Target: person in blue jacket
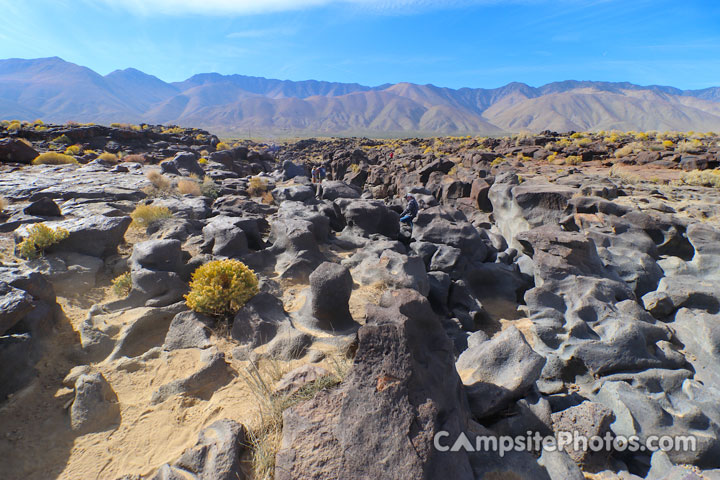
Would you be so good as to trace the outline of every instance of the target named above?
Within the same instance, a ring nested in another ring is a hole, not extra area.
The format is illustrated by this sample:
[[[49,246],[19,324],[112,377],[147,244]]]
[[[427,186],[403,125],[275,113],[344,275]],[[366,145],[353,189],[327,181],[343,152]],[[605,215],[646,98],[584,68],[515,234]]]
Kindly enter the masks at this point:
[[[413,224],[413,220],[417,214],[419,209],[418,203],[414,197],[410,194],[407,194],[405,197],[408,202],[407,206],[401,214],[400,222],[408,224],[412,228]]]

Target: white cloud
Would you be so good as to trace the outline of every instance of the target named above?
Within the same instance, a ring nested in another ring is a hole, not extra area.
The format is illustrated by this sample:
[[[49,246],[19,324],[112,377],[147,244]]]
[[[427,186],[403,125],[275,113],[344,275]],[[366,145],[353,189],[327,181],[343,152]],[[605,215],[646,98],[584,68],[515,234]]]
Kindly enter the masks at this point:
[[[361,7],[370,11],[390,13],[413,13],[419,10],[431,8],[450,8],[464,5],[481,4],[514,3],[532,3],[545,0],[390,0],[94,0],[112,8],[128,10],[136,14],[146,16],[155,14],[178,15],[192,14],[212,16],[229,15],[248,15],[296,10],[333,5],[341,5]]]

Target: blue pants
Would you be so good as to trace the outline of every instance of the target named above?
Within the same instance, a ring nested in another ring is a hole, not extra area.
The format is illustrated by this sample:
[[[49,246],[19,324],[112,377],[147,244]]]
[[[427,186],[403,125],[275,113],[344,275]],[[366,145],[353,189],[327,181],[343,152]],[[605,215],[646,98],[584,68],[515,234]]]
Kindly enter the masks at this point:
[[[409,224],[409,225],[412,229],[413,225],[413,221],[412,223],[413,217],[410,215],[406,215],[400,218],[400,222]]]

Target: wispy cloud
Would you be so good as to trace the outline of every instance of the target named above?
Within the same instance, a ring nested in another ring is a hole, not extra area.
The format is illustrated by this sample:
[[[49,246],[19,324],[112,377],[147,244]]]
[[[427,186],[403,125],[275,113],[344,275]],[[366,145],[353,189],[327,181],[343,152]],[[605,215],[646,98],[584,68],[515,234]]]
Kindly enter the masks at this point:
[[[146,16],[157,14],[172,15],[184,15],[189,14],[210,16],[229,15],[249,15],[297,10],[334,5],[360,7],[369,12],[402,14],[406,12],[410,14],[429,9],[446,8],[451,8],[474,5],[518,4],[529,4],[548,3],[550,0],[151,0],[98,0],[112,8],[120,10],[127,10],[139,15]],[[591,3],[610,0],[580,0],[581,3]]]
[[[237,31],[227,34],[225,38],[232,39],[244,39],[263,38],[294,35],[297,31],[296,29],[288,28],[270,28],[266,29],[253,29]]]

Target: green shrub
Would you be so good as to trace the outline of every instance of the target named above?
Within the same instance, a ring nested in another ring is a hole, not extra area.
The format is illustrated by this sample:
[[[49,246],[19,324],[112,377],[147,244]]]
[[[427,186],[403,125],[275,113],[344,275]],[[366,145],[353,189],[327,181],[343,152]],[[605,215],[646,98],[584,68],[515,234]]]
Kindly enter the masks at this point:
[[[201,185],[201,191],[203,196],[210,198],[215,199],[219,197],[220,191],[217,185],[210,176],[205,176],[203,181]]]
[[[58,243],[69,236],[69,232],[61,227],[53,229],[41,223],[38,223],[29,228],[27,237],[17,245],[17,253],[21,258],[32,259],[43,255],[46,249],[52,245]]]
[[[163,219],[172,217],[172,213],[168,208],[163,206],[143,205],[138,205],[130,215],[133,221],[133,225],[138,227],[145,228],[149,226],[152,222]]]
[[[43,164],[52,165],[77,164],[78,162],[75,158],[69,155],[59,153],[55,152],[46,152],[41,154],[32,161],[32,165],[38,165]]]
[[[130,272],[126,272],[112,280],[112,287],[115,294],[121,297],[125,297],[129,294],[132,287],[132,283],[131,276]]]
[[[231,259],[212,261],[201,266],[193,273],[190,285],[190,291],[185,297],[187,306],[197,312],[211,315],[222,316],[234,315],[245,303],[258,293],[258,280],[253,271],[240,261]]]

